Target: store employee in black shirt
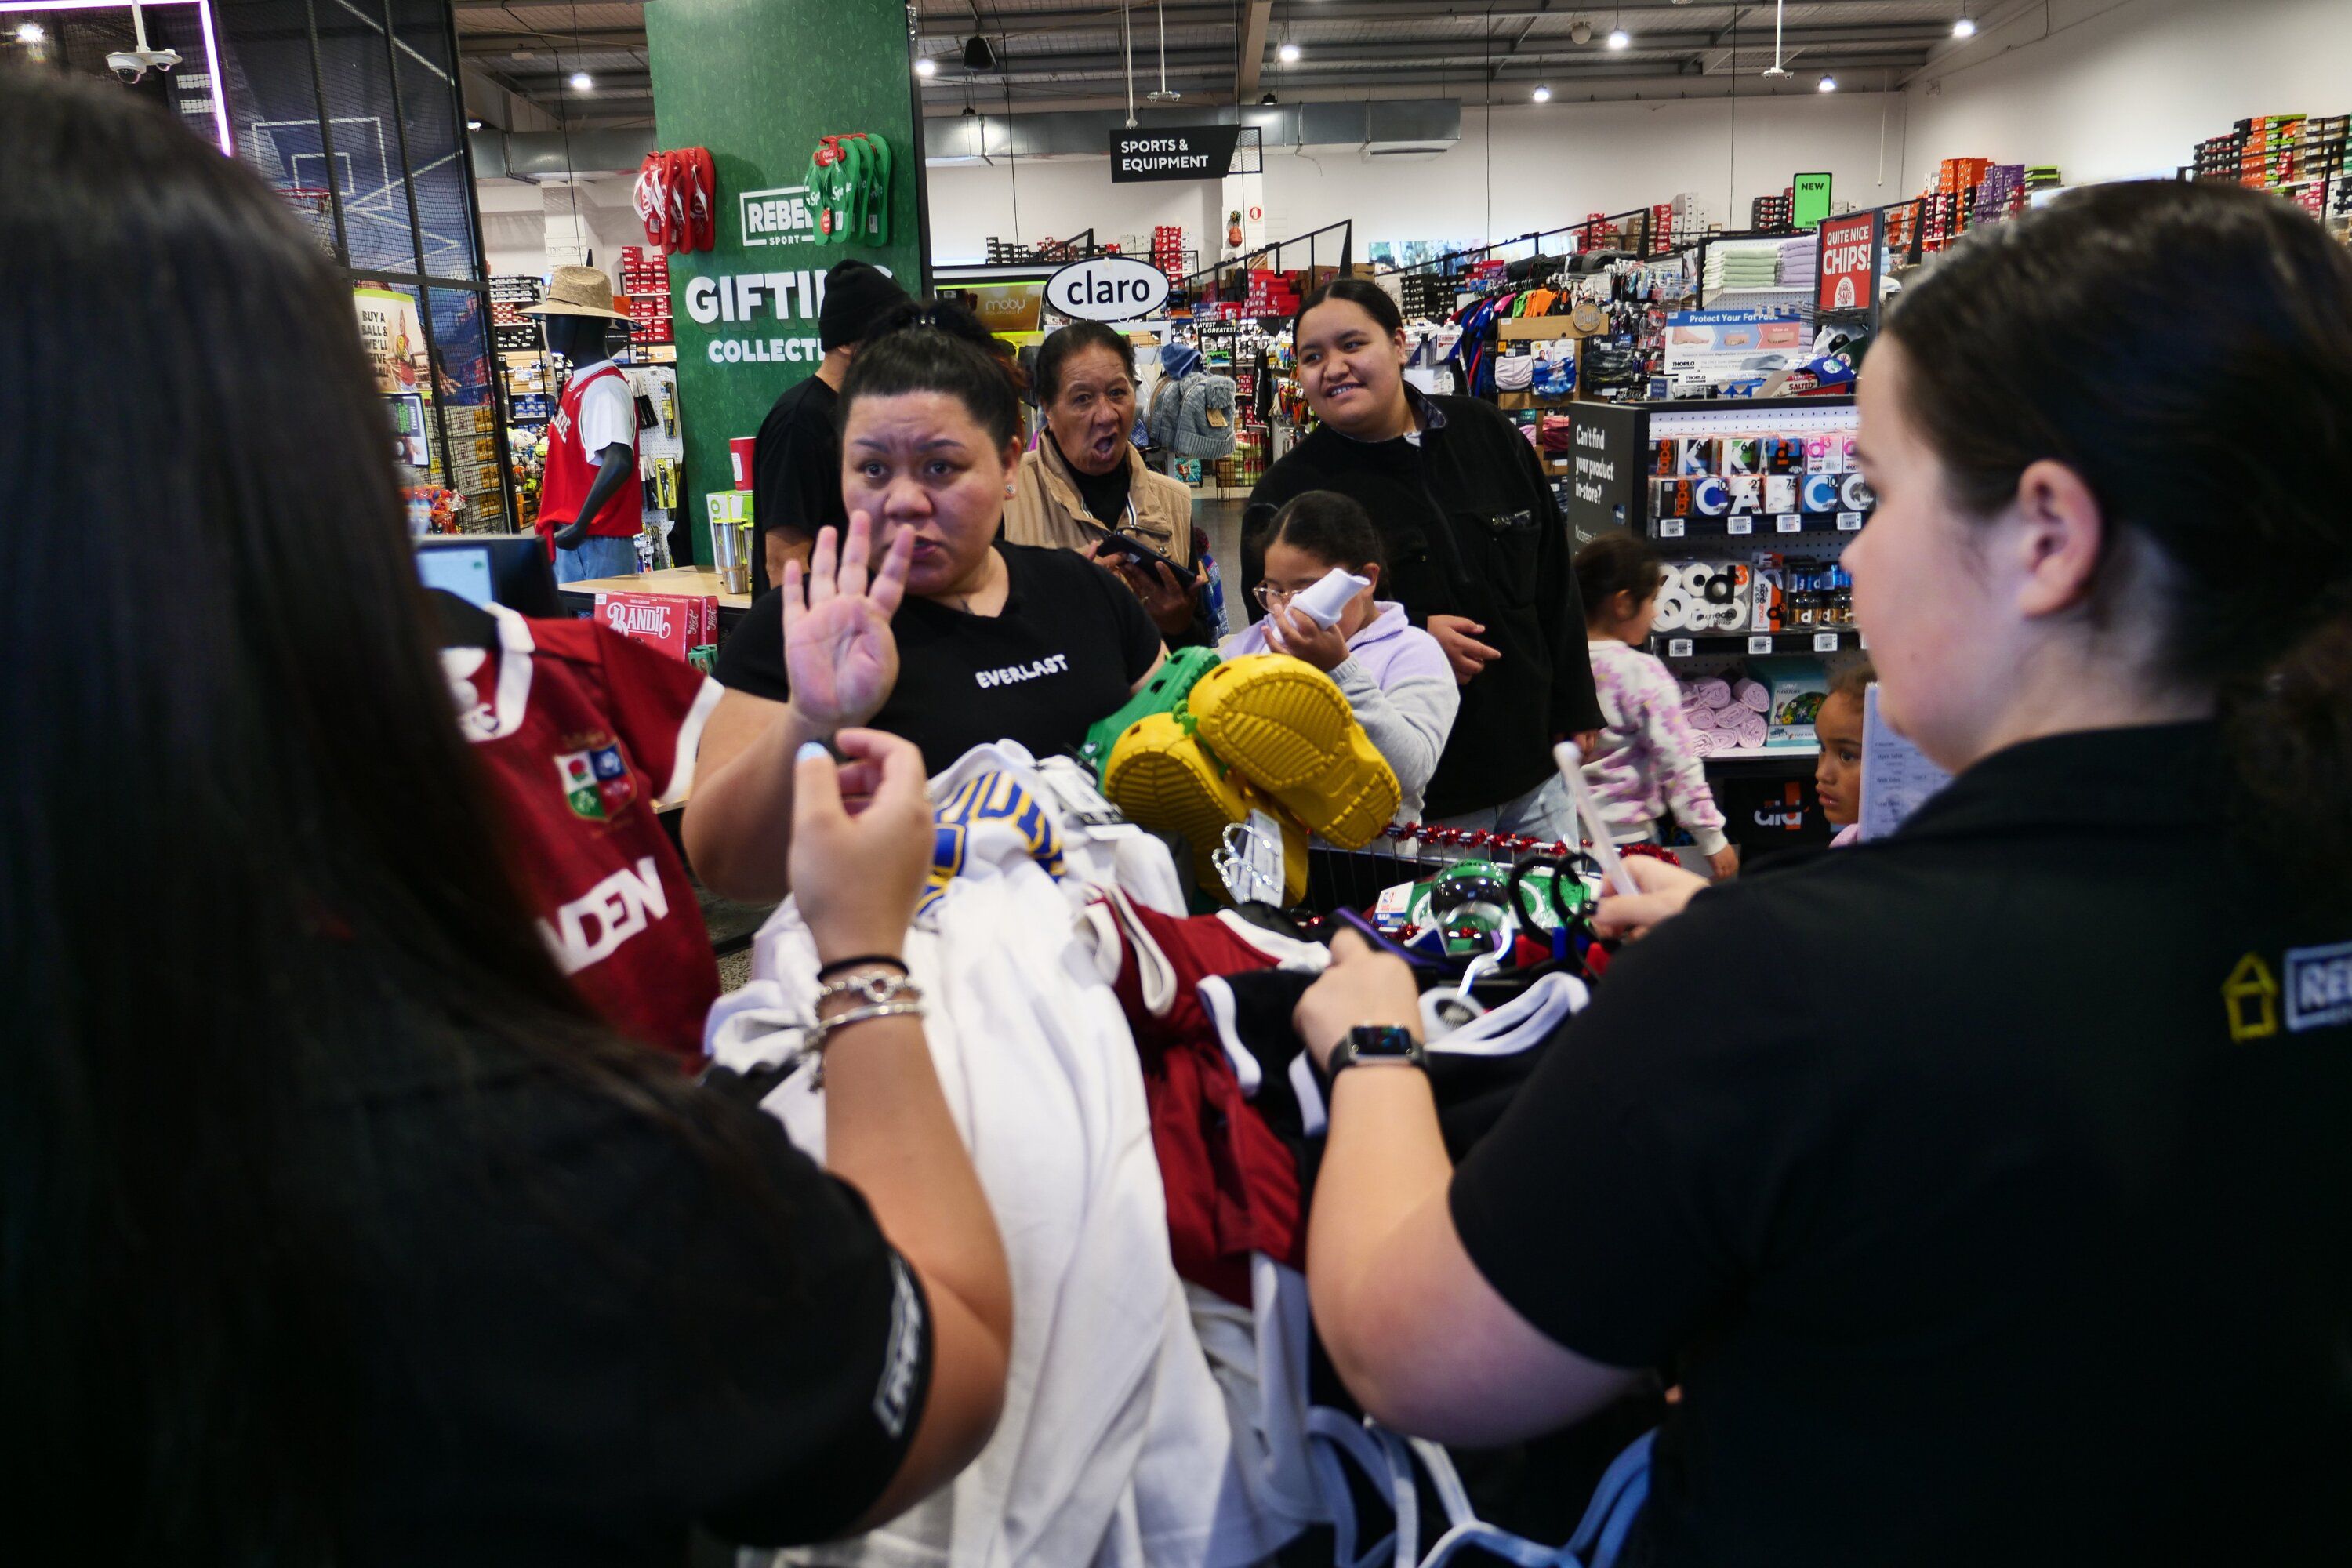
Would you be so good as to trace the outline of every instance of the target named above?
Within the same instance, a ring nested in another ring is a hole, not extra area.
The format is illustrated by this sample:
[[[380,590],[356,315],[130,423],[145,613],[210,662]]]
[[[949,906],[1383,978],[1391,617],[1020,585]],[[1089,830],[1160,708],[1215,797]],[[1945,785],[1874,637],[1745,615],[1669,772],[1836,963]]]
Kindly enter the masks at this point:
[[[856,353],[880,322],[910,303],[906,292],[887,274],[861,260],[845,259],[827,272],[818,319],[823,358],[815,372],[781,394],[761,425],[753,450],[753,520],[761,543],[751,561],[753,596],[763,595],[779,582],[784,562],[796,557],[805,563],[821,530],[846,526],[840,480],[841,457],[837,420],[837,395]]]
[[[1572,1423],[1646,1368],[1665,1368],[1684,1391],[1659,1436],[1643,1530],[1657,1563],[2352,1562],[2352,528],[2339,499],[2352,448],[2352,258],[2293,206],[2252,190],[2172,183],[2097,186],[1965,241],[1897,305],[1861,380],[1861,447],[1880,510],[1844,557],[1878,668],[1882,711],[1957,779],[1892,836],[1693,895],[1696,880],[1662,868],[1643,897],[1603,901],[1603,922],[1644,927],[1498,1126],[1452,1172],[1420,1071],[1385,1065],[1339,1072],[1307,1249],[1314,1312],[1339,1373],[1374,1415],[1437,1438],[1484,1444]],[[1416,996],[1402,968],[1357,949],[1301,1005],[1301,1033],[1320,1052],[1361,1025],[1416,1025]],[[1739,1007],[1693,1006],[1693,976],[1745,975]],[[2193,292],[2206,306],[2192,322],[2161,307]]]
[[[1122,706],[1166,657],[1160,638],[1132,592],[1075,552],[1007,544],[997,538],[1020,455],[1018,399],[981,325],[959,306],[936,306],[913,325],[873,338],[855,361],[843,390],[844,496],[852,519],[845,534],[822,536],[807,573],[790,563],[781,590],[758,602],[722,649],[717,673],[728,691],[707,725],[683,837],[698,873],[710,887],[745,900],[783,895],[792,758],[803,742],[866,724],[914,740],[934,773],[976,745],[1010,738],[1042,756],[1076,748],[1090,725]]]
[[[1273,467],[1252,492],[1252,504],[1278,507],[1309,490],[1334,490],[1360,502],[1381,531],[1391,570],[1384,589],[1444,647],[1463,689],[1460,711],[1426,795],[1430,820],[1555,839],[1574,837],[1569,801],[1550,755],[1556,739],[1597,730],[1603,721],[1592,681],[1580,603],[1564,521],[1530,445],[1494,406],[1473,398],[1425,398],[1402,380],[1406,347],[1397,305],[1373,282],[1342,279],[1309,293],[1293,328],[1297,377],[1321,425]],[[1244,551],[1245,581],[1261,580],[1263,561]]]

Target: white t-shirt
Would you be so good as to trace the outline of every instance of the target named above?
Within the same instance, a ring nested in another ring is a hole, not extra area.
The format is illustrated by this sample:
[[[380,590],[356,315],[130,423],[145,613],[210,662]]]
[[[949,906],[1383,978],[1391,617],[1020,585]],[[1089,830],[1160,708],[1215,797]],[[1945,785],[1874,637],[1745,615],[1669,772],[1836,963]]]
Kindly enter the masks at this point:
[[[581,447],[592,468],[604,448],[616,443],[636,448],[637,424],[634,395],[625,374],[615,373],[583,387],[580,398],[578,426]],[[614,364],[609,359],[575,371],[575,379],[583,380]]]

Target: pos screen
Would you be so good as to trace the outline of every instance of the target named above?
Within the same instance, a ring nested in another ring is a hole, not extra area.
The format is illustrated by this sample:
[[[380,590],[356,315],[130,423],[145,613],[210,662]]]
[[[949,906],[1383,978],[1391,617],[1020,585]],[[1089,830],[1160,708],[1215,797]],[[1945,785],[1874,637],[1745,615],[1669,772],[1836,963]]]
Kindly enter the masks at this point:
[[[492,534],[420,539],[415,542],[420,576],[427,586],[443,589],[478,606],[495,602],[527,616],[553,617],[562,614],[544,543],[534,534]]]

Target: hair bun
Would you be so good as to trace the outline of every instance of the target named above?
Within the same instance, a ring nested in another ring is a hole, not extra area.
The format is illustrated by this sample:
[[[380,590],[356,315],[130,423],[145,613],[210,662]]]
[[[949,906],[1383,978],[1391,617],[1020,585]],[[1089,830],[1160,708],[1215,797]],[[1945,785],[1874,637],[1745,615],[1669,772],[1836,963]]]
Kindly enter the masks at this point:
[[[956,297],[936,297],[927,300],[912,301],[885,315],[874,336],[878,337],[907,331],[933,330],[993,352],[996,340],[971,308]]]

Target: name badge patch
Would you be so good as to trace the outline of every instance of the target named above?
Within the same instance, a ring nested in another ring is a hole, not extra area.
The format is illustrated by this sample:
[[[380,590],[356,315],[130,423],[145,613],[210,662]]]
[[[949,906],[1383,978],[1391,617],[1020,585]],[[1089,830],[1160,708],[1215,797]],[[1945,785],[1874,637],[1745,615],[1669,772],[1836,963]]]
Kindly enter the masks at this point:
[[[2352,942],[2322,947],[2288,950],[2285,958],[2286,1026],[2291,1032],[2352,1022]]]

